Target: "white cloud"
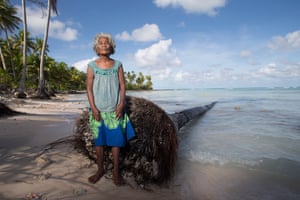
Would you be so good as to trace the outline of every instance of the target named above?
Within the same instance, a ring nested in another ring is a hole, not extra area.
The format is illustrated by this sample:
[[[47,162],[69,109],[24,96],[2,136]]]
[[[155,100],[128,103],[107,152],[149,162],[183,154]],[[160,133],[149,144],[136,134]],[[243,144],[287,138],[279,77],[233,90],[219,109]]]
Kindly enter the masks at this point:
[[[300,78],[300,64],[291,65],[283,66],[273,63],[271,63],[258,69],[255,76],[263,77],[280,78]]]
[[[225,77],[223,73],[219,72],[216,70],[208,69],[204,69],[206,70],[198,71],[182,71],[178,72],[175,76],[175,80],[178,81],[187,81],[191,83],[203,82],[208,81],[218,81],[224,79],[222,78],[226,78],[227,80],[227,76]],[[222,76],[224,77],[221,77]]]
[[[54,38],[55,38],[67,41],[72,41],[77,39],[77,34],[78,34],[77,30],[74,29],[66,26],[64,23],[57,20],[52,20],[50,24],[49,35],[50,36]]]
[[[158,25],[154,24],[145,24],[143,27],[135,29],[131,33],[130,35],[127,31],[122,32],[121,34],[117,34],[116,37],[116,38],[120,40],[129,41],[129,40],[141,42],[156,41],[162,38]]]
[[[170,69],[172,68],[166,67],[168,68],[158,69],[153,70],[150,72],[152,77],[154,77],[153,79],[161,80],[165,80],[170,78],[172,70]]]
[[[176,73],[174,78],[176,81],[180,81],[184,80],[185,77],[189,75],[189,73],[187,72],[180,71]]]
[[[274,50],[291,50],[300,48],[300,30],[299,30],[297,31],[296,31],[289,33],[284,36],[277,36],[273,37],[271,42],[268,45],[268,47]]]
[[[258,69],[257,73],[258,75],[269,76],[278,76],[279,72],[276,66],[276,64],[272,63],[269,64],[259,69]]]
[[[289,82],[292,86],[293,85],[299,86],[300,70],[300,63],[277,63],[273,62],[261,67],[256,69],[243,69],[226,67],[218,68],[208,68],[192,70],[190,69],[181,70],[175,73],[171,74],[168,78],[168,80],[174,80],[175,86],[180,86],[189,85],[189,87],[195,87],[207,85],[212,85],[215,87],[228,87],[232,86],[236,87],[251,86],[268,86],[269,83],[279,83],[279,85]]]
[[[44,34],[46,15],[45,11],[38,7],[32,7],[28,6],[26,9],[27,15],[28,31],[33,35],[41,36]],[[49,35],[49,37],[67,41],[72,41],[77,39],[78,34],[77,30],[68,26],[69,22],[64,23],[64,22],[57,20],[53,20],[54,15],[50,20]],[[18,9],[20,17],[22,16],[22,8],[18,5]]]
[[[165,7],[170,6],[177,7],[181,7],[188,13],[199,13],[206,14],[210,16],[215,16],[217,13],[217,9],[225,6],[227,0],[180,0],[154,0],[154,4],[156,4],[156,6],[164,8]]]
[[[197,82],[202,78],[200,77],[201,73],[199,71],[185,70],[186,71],[180,70],[175,73],[174,74],[173,78],[177,83],[184,82],[188,82],[193,83]]]
[[[157,43],[154,44],[147,48],[138,50],[135,54],[135,60],[138,66],[145,67],[160,68],[164,68],[178,66],[182,65],[180,60],[176,55],[176,50],[174,49],[170,49],[171,44],[172,46],[172,41],[173,40],[170,39],[166,40],[162,40]]]
[[[89,62],[96,59],[98,57],[96,57],[89,59],[81,60],[77,62],[72,65],[73,66],[77,69],[83,72],[86,72],[87,70],[87,66]]]

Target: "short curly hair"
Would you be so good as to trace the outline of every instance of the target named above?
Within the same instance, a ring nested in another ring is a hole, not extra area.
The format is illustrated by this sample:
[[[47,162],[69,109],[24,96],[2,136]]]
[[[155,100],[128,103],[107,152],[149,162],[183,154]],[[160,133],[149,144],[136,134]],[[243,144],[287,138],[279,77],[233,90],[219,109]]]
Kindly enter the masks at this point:
[[[99,43],[99,39],[105,37],[103,38],[108,38],[109,43],[111,47],[111,54],[114,54],[115,53],[115,49],[116,47],[115,42],[111,34],[105,33],[99,33],[95,36],[94,40],[93,49],[96,53],[98,55],[99,55],[97,51],[98,43]]]

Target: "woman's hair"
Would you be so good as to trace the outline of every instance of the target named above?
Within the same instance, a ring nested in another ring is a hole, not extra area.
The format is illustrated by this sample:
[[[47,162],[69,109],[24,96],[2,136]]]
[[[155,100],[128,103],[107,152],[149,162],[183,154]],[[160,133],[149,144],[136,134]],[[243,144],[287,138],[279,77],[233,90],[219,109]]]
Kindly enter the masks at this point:
[[[96,53],[98,55],[97,49],[98,47],[99,39],[105,37],[103,38],[108,38],[109,43],[111,47],[111,54],[114,54],[115,52],[115,50],[116,46],[113,38],[110,34],[106,33],[100,33],[96,35],[94,39],[93,49]]]

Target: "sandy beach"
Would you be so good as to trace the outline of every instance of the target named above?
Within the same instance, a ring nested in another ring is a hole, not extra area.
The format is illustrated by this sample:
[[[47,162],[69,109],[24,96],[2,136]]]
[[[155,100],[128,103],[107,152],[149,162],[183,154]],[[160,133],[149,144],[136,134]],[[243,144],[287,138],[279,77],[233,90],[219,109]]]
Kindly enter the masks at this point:
[[[96,165],[83,155],[74,150],[72,143],[65,142],[55,145],[48,145],[53,142],[72,135],[76,119],[85,108],[85,104],[74,101],[67,95],[63,95],[50,100],[36,100],[28,99],[22,100],[18,99],[16,100],[6,99],[6,104],[11,108],[24,114],[0,118],[0,199],[46,199],[50,200],[55,199],[144,199],[181,199],[176,187],[150,185],[146,191],[127,178],[128,184],[120,187],[114,185],[113,181],[109,177],[104,177],[95,185],[88,183],[87,178],[96,171]]]
[[[224,113],[224,106],[221,110],[217,107],[211,110],[204,118],[193,121],[182,129],[181,136],[186,139],[179,142],[178,158],[175,175],[168,185],[148,185],[144,189],[126,176],[127,185],[119,187],[115,185],[110,177],[104,177],[94,185],[88,182],[88,177],[96,172],[96,165],[76,150],[70,142],[59,143],[66,140],[72,136],[76,120],[80,115],[86,106],[82,98],[75,95],[63,95],[50,100],[14,99],[0,99],[7,105],[16,111],[27,113],[0,118],[0,199],[29,199],[49,200],[66,199],[127,199],[131,199],[193,200],[244,199],[248,200],[265,199],[299,199],[299,177],[300,173],[298,162],[284,158],[276,159],[261,159],[259,165],[248,165],[241,162],[237,165],[233,163],[223,164],[213,155],[206,151],[212,146],[215,151],[224,151],[231,147],[226,144],[228,138],[218,134],[217,143],[210,143],[206,140],[211,139],[212,134],[205,135],[205,131],[209,133],[221,125],[215,125],[215,119]],[[206,154],[191,154],[191,148],[199,148],[204,147]],[[218,123],[227,122],[231,119],[222,117]],[[230,141],[237,138],[229,137]],[[203,161],[196,161],[200,157]],[[248,138],[247,143],[252,142]],[[214,116],[209,116],[210,112]],[[208,117],[212,117],[210,122]],[[295,144],[300,144],[295,140]],[[206,130],[203,126],[207,125]],[[226,146],[225,150],[222,145]]]

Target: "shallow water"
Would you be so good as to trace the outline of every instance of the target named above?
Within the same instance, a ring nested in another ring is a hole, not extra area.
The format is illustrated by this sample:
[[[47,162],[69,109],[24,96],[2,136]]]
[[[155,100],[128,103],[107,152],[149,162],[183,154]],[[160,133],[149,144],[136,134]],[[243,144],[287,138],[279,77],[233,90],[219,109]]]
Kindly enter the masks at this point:
[[[203,116],[193,120],[179,131],[179,144],[177,169],[172,185],[177,188],[183,199],[197,200],[201,199],[265,199],[293,199],[300,199],[300,89],[291,88],[289,89],[281,88],[269,89],[263,88],[245,89],[211,89],[142,91],[136,92],[128,91],[127,95],[141,97],[151,100],[162,108],[168,113],[173,113],[188,108],[205,105],[216,101],[216,105]],[[86,101],[86,95],[80,97],[76,96],[77,101]]]
[[[216,105],[202,117],[194,120],[181,129],[179,133],[180,142],[178,168],[174,181],[182,193],[183,199],[300,199],[300,90],[279,88],[273,89],[265,89],[210,89],[188,90],[169,90],[142,92],[128,92],[129,95],[147,98],[153,101],[167,111],[171,113],[195,106],[204,105],[217,100]]]

